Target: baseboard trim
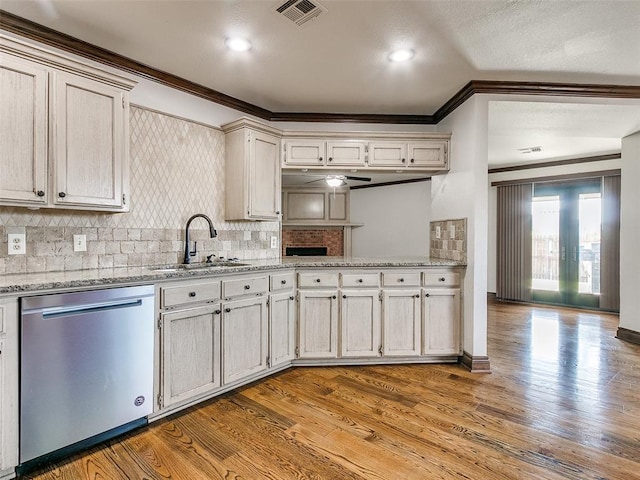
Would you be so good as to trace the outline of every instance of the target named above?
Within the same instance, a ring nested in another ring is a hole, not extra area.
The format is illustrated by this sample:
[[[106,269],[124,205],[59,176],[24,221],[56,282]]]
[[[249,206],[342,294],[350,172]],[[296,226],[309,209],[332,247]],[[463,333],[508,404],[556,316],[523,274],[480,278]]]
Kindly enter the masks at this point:
[[[488,356],[471,356],[468,352],[464,351],[462,356],[460,358],[459,363],[473,373],[491,373],[490,361]]]
[[[640,332],[638,332],[628,329],[619,326],[616,334],[616,338],[631,343],[635,344],[640,345]]]

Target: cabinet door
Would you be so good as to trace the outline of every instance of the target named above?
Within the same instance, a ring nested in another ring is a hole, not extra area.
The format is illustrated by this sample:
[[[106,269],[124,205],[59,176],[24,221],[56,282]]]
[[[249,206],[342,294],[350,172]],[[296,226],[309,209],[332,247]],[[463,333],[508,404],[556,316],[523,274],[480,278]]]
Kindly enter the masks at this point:
[[[0,299],[0,477],[3,470],[13,469],[18,463],[18,423],[19,413],[18,408],[19,372],[18,349],[18,298]]]
[[[268,345],[268,327],[267,298],[263,296],[228,302],[223,305],[222,338],[222,359],[223,381],[225,385],[238,381],[267,369]]]
[[[325,290],[309,291],[299,290],[299,358],[337,358],[338,330],[338,306],[336,290]]]
[[[420,289],[406,289],[401,290],[383,290],[383,336],[382,343],[384,356],[419,356],[421,340]]]
[[[405,167],[407,164],[407,144],[402,142],[372,142],[369,146],[369,158],[368,162],[370,166],[391,167]]]
[[[126,141],[124,128],[125,102],[125,94],[114,87],[79,77],[56,73],[53,112],[53,141],[55,180],[54,202],[58,205],[64,205],[121,208],[123,204],[123,164],[125,160]]]
[[[365,166],[365,142],[349,141],[328,141],[326,144],[327,165],[348,166]]]
[[[443,142],[426,141],[424,142],[416,142],[408,144],[408,150],[409,166],[424,168],[447,168],[446,155],[446,147]]]
[[[162,363],[163,407],[204,394],[216,389],[220,386],[220,304],[161,314],[162,324],[162,346],[163,350]]]
[[[290,361],[294,358],[295,350],[295,299],[293,291],[272,295],[269,298],[269,330],[270,346],[269,350],[270,366],[277,366]]]
[[[325,142],[322,140],[317,140],[309,139],[307,140],[290,140],[286,141],[285,160],[285,166],[323,166],[325,162]]]
[[[378,356],[380,348],[380,330],[381,314],[379,290],[342,290],[341,295],[341,307],[340,311],[341,325],[340,350],[341,357],[367,357]]]
[[[461,355],[461,349],[460,341],[461,321],[460,288],[442,288],[440,289],[426,289],[424,297],[424,321],[423,354],[428,355],[448,354]]]
[[[2,99],[2,108],[0,108],[0,203],[17,205],[43,205],[47,203],[47,88],[48,74],[44,69],[25,61],[14,60],[2,54],[0,69],[0,95]]]
[[[279,157],[279,138],[262,132],[250,131],[249,174],[249,218],[256,219],[277,219],[280,212],[280,202],[281,190],[280,186],[281,176]]]

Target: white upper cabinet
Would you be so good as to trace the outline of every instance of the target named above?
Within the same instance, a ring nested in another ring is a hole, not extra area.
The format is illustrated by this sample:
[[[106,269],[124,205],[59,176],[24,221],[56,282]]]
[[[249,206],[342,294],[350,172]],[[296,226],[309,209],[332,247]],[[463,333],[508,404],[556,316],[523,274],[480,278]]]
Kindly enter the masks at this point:
[[[47,108],[48,74],[45,68],[35,64],[16,60],[2,53],[0,67],[0,94],[2,98],[2,107],[0,111],[0,202],[14,202],[26,205],[42,206],[46,205],[47,177]]]
[[[278,131],[244,118],[223,126],[226,140],[226,220],[278,220],[280,215],[281,188],[280,152],[280,140]]]
[[[366,132],[283,132],[282,167],[286,169],[324,171],[328,173],[379,171],[396,171],[400,169],[408,171],[422,171],[432,173],[443,173],[449,170],[449,151],[450,134],[432,133]]]
[[[0,94],[4,100],[0,118],[0,204],[7,205],[113,211],[118,212],[128,211],[129,165],[129,110],[128,91],[136,84],[131,80],[4,36],[0,35]]]
[[[53,107],[53,116],[56,120],[56,127],[52,136],[55,162],[55,180],[54,203],[62,205],[90,205],[120,208],[127,203],[123,196],[123,156],[128,140],[124,138],[124,114],[125,106],[124,93],[119,89],[80,77],[63,74],[56,74]]]

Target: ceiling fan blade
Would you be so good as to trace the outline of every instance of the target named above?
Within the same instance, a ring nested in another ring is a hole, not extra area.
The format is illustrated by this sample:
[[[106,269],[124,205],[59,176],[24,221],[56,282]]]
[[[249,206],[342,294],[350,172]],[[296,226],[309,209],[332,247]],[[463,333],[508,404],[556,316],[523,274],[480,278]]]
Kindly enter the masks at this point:
[[[369,182],[371,181],[371,179],[370,177],[366,177],[348,176],[348,175],[344,177],[348,180],[353,180]]]
[[[306,182],[305,181],[304,185],[317,182],[322,181],[326,180],[324,179],[326,178],[322,177],[320,178]]]

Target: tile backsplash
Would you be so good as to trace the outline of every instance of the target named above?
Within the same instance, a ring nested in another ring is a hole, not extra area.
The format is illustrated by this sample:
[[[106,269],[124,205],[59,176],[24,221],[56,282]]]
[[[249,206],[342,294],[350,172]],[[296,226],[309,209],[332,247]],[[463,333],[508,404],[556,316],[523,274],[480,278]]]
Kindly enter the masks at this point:
[[[467,261],[467,218],[461,219],[454,219],[430,222],[430,257],[465,262]],[[440,234],[438,239],[438,230],[439,228]]]
[[[32,210],[20,207],[0,207],[0,274],[106,267],[170,264],[182,261],[184,246],[184,230],[187,219],[194,213],[204,213],[211,218],[218,232],[216,239],[210,239],[204,220],[195,219],[190,228],[191,240],[198,240],[198,257],[191,261],[203,261],[205,256],[212,253],[226,258],[257,259],[277,258],[280,250],[269,248],[270,236],[279,235],[279,222],[228,222],[224,220],[225,174],[225,136],[219,129],[138,107],[131,106],[130,170],[131,208],[129,213],[110,213],[48,209]],[[26,255],[7,256],[7,232],[24,226],[26,234]],[[72,241],[74,234],[85,234],[87,241],[87,252],[73,252]]]

